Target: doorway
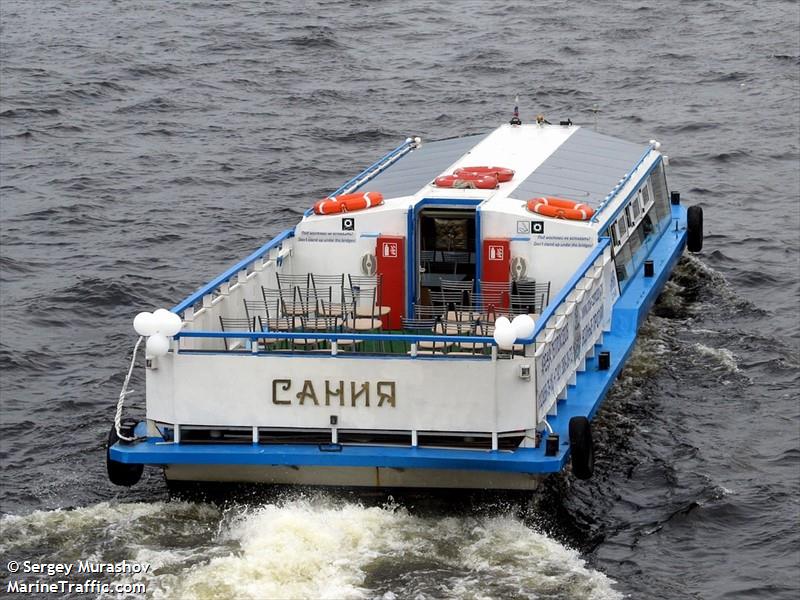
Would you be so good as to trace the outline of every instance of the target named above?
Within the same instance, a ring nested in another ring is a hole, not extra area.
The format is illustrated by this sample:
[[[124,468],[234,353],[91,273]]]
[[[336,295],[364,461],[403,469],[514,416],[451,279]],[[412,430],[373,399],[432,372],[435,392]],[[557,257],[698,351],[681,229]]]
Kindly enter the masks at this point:
[[[425,305],[431,304],[431,293],[441,291],[443,280],[467,282],[474,280],[476,272],[476,244],[475,209],[462,209],[431,208],[421,210],[418,215],[417,230],[416,266],[418,277],[416,302]]]

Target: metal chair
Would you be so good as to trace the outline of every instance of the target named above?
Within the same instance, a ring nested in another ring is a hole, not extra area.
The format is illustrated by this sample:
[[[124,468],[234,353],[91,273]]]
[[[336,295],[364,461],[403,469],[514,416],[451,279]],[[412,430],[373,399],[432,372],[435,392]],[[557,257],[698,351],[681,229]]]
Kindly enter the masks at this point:
[[[266,300],[243,300],[247,317],[250,321],[258,324],[257,331],[288,331],[292,329],[290,319],[279,315],[281,314],[279,302],[276,302],[271,310]],[[259,338],[259,343],[267,347],[279,344],[284,340],[277,338]]]
[[[467,305],[471,304],[471,297],[474,292],[474,281],[470,279],[461,281],[454,280],[442,279],[440,283],[442,295],[445,303],[452,302],[462,305]]]
[[[290,332],[299,332],[306,331],[305,323],[306,319],[310,319],[314,316],[306,311],[307,303],[298,300],[296,289],[289,292],[289,288],[281,289],[262,287],[262,295],[267,306],[273,306],[277,308],[277,316],[269,315],[269,319],[266,323],[262,323],[267,329],[278,330]],[[302,348],[313,348],[319,346],[319,340],[310,338],[306,339],[289,339],[287,346],[291,349]]]
[[[481,313],[474,313],[462,314],[461,329],[458,335],[464,335],[484,337],[491,337],[494,328],[481,318]],[[488,342],[459,342],[458,346],[460,355],[468,355],[472,356],[484,354],[491,349],[492,344]]]
[[[467,251],[442,251],[442,256],[445,263],[453,263],[453,274],[458,273],[458,266],[461,264],[470,264],[472,255]]]
[[[382,304],[382,274],[371,275],[365,276],[348,274],[349,288],[353,295],[358,301],[356,304],[356,316],[361,317],[371,316],[375,310],[366,304],[365,299],[372,295],[374,304],[377,309],[379,316],[383,317],[390,313],[391,308]]]
[[[482,296],[484,305],[491,304],[498,308],[510,308],[511,282],[503,282],[481,281],[480,286],[480,293]]]
[[[378,288],[359,288],[355,290],[346,288],[343,290],[345,311],[344,327],[353,331],[377,331],[382,329],[381,308],[377,303]]]
[[[220,316],[219,319],[222,332],[250,332],[254,331],[255,321],[248,318],[244,318],[226,317]],[[239,349],[246,350],[250,350],[250,340],[246,338],[232,338],[222,337],[226,351],[233,351]]]
[[[277,273],[276,276],[277,281],[283,303],[283,309],[287,315],[301,316],[304,317],[312,313],[310,300],[311,296],[310,274],[289,274]]]
[[[444,322],[441,315],[433,317],[426,316],[424,317],[402,318],[403,329],[413,334],[426,335],[436,335],[445,336],[445,331]],[[443,338],[435,341],[423,340],[416,342],[417,350],[416,354],[428,354],[432,355],[438,352],[443,354],[455,344]],[[412,354],[411,349],[407,353]]]
[[[324,299],[320,300],[317,322],[326,332],[336,333],[351,329],[347,325],[351,323],[354,317],[351,312],[350,306],[342,299],[336,301],[330,302]],[[353,340],[341,339],[337,341],[337,347],[344,350],[355,350],[361,342],[361,340]]]
[[[321,301],[325,301],[327,306],[331,306],[336,302],[341,302],[342,298],[342,291],[344,287],[344,274],[332,275],[309,273],[311,288],[312,301],[318,314],[326,314],[322,310],[320,305]]]
[[[515,297],[511,301],[512,306],[518,305],[524,307],[528,313],[535,313],[540,314],[549,302],[550,290],[550,282],[538,282],[534,280],[524,279],[512,281],[511,288],[511,295]],[[533,307],[532,311],[527,307]]]

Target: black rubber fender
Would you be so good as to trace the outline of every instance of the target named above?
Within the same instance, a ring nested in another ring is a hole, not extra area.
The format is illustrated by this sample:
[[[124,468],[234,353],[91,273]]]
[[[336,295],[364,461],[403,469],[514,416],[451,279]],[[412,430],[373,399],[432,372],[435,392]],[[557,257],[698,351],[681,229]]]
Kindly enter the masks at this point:
[[[576,478],[583,480],[589,479],[592,475],[594,470],[594,449],[590,421],[585,417],[572,417],[569,422],[569,437],[571,456],[572,471]]]
[[[108,437],[106,452],[106,463],[109,480],[115,485],[129,487],[137,483],[141,478],[144,466],[141,464],[126,464],[111,459],[110,454],[110,448],[119,441],[115,426],[112,424]]]
[[[687,247],[689,251],[693,253],[700,252],[703,246],[703,209],[699,206],[689,206],[687,213]]]

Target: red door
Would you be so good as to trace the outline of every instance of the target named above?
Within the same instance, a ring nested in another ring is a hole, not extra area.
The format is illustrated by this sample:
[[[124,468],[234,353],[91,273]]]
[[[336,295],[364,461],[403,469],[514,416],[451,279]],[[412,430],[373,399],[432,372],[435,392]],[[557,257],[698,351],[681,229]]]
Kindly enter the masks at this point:
[[[490,282],[496,284],[505,283],[504,292],[497,289],[502,286],[492,286],[492,290],[481,288],[485,305],[491,304],[498,308],[508,308],[510,304],[509,292],[510,280],[510,239],[483,239],[481,271],[481,282]]]
[[[376,243],[377,266],[377,272],[382,275],[381,297],[380,302],[382,306],[386,306],[391,309],[388,315],[383,319],[384,329],[397,330],[401,329],[401,319],[404,315],[405,305],[405,238],[401,236],[386,236],[380,235]]]

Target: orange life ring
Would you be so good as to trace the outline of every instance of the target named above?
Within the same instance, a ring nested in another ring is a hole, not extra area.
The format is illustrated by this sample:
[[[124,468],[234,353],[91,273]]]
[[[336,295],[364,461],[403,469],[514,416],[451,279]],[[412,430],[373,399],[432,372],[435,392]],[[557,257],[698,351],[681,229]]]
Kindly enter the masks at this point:
[[[540,197],[529,200],[527,204],[527,209],[532,212],[554,218],[585,221],[591,218],[594,214],[595,210],[586,204],[576,202],[569,200],[551,197]]]
[[[322,215],[356,211],[380,205],[383,203],[383,195],[378,192],[358,192],[360,193],[345,194],[334,197],[325,198],[315,203],[313,210],[315,214]]]
[[[456,188],[461,188],[494,189],[498,186],[498,181],[496,177],[489,175],[483,175],[476,173],[464,173],[457,175],[448,175],[437,177],[434,182],[437,187]]]
[[[458,175],[466,173],[474,173],[482,175],[492,175],[501,183],[509,181],[513,178],[515,172],[511,169],[503,167],[485,166],[472,166],[468,167],[462,167],[455,170],[453,174]]]

